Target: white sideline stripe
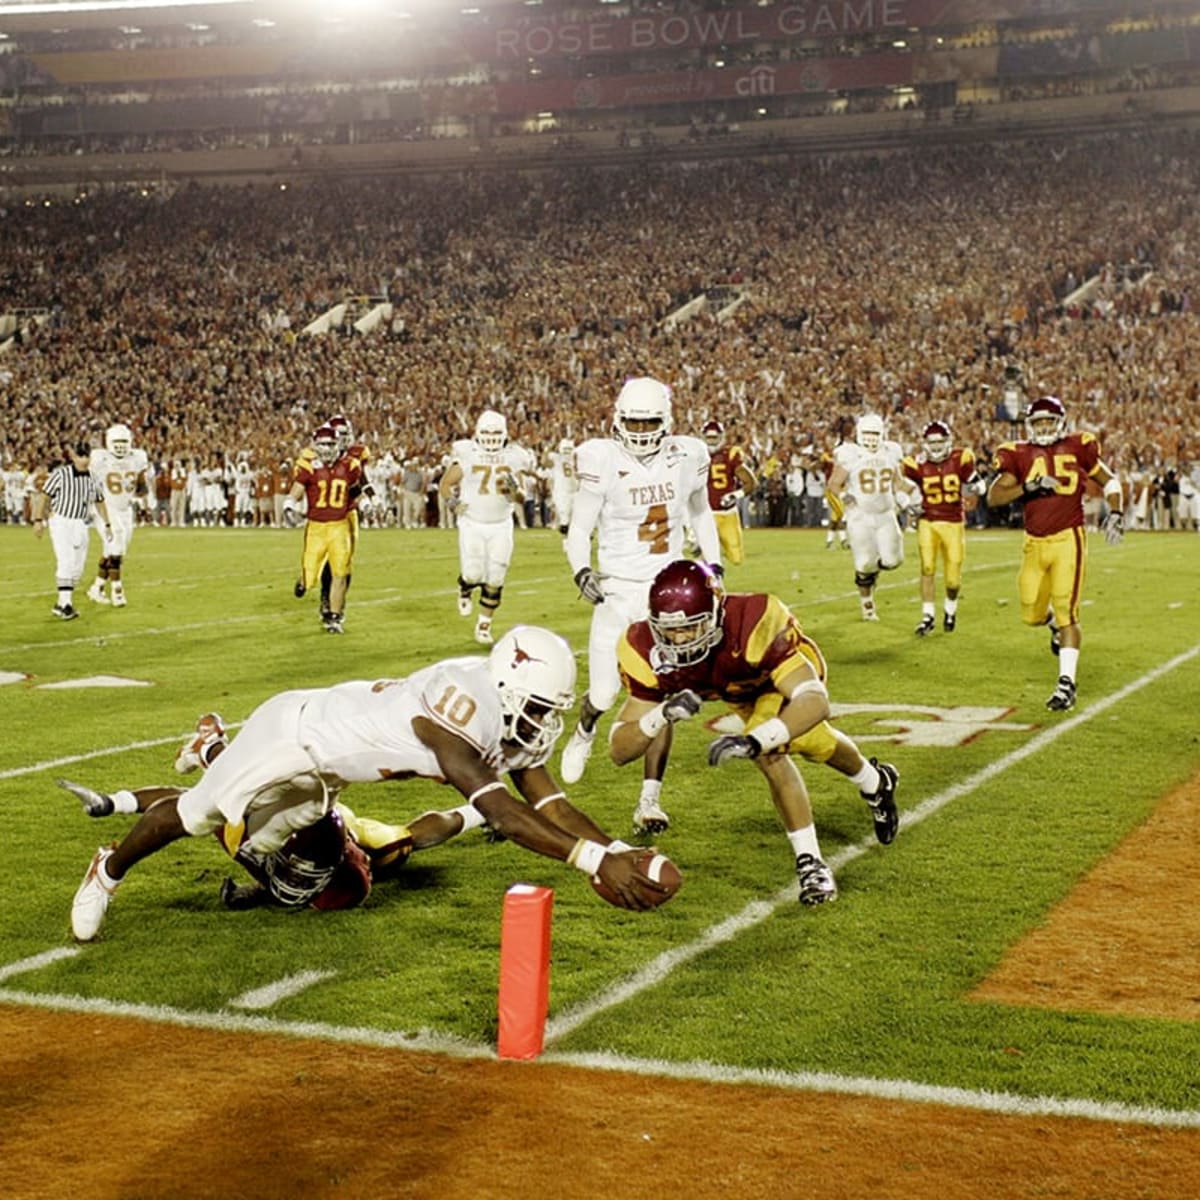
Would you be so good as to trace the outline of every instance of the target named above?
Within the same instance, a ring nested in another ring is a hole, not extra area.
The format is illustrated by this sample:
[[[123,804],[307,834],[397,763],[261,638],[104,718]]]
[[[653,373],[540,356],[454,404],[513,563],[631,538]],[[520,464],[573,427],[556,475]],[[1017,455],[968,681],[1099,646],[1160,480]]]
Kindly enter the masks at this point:
[[[16,975],[36,970],[64,959],[74,957],[81,952],[80,947],[60,947],[45,951],[33,956],[0,967],[0,982]]]
[[[124,753],[128,751],[161,746],[178,742],[195,731],[191,730],[167,737],[124,744],[95,750],[84,753],[40,762],[19,767],[0,770],[0,780],[24,776],[55,768]],[[226,723],[226,730],[238,729],[242,722]]]
[[[122,1002],[71,995],[60,995],[0,989],[0,1004],[19,1005],[54,1011],[135,1018],[178,1027],[289,1036],[340,1043],[439,1053],[468,1058],[496,1058],[493,1046],[426,1030],[407,1031],[338,1026],[319,1022],[299,1022],[249,1014],[197,1012],[160,1005]]]
[[[648,1076],[761,1086],[956,1107],[1022,1117],[1041,1116],[1082,1119],[1178,1128],[1200,1128],[1200,1112],[1043,1096],[1033,1097],[869,1077],[851,1077],[819,1072],[788,1072],[729,1067],[705,1062],[680,1063],[629,1058],[607,1053],[571,1053],[551,1052],[542,1055],[540,1060],[596,1070],[627,1072]]]
[[[545,1041],[547,1046],[575,1031],[599,1014],[634,997],[661,982],[677,968],[717,945],[726,942],[766,920],[780,907],[795,903],[795,885],[789,885],[768,901],[753,902],[741,911],[703,932],[697,940],[662,953],[639,970],[601,991],[591,1000],[567,1010],[547,1022]],[[1200,654],[1200,642],[1071,717],[1043,730],[1023,745],[901,815],[901,830],[926,819],[951,802],[969,794],[997,775],[1037,753],[1071,731]],[[834,871],[876,846],[872,840],[845,847],[826,860]]]
[[[276,1003],[299,994],[315,984],[338,975],[334,970],[308,970],[284,977],[272,983],[246,992],[230,1001],[229,1005],[235,1008],[251,1010],[263,1010],[273,1007]]]
[[[680,1063],[633,1058],[597,1052],[548,1052],[538,1062],[592,1070],[624,1072],[650,1077],[749,1085],[953,1107],[1020,1117],[1070,1118],[1166,1128],[1200,1128],[1200,1112],[1051,1097],[1028,1097],[903,1081],[810,1072],[788,1072],[729,1067],[705,1062]],[[440,1054],[465,1059],[498,1061],[494,1046],[421,1030],[409,1032],[280,1020],[264,1016],[195,1012],[164,1006],[118,1002],[68,995],[51,995],[0,989],[0,1003],[52,1011],[133,1018],[183,1028],[282,1036],[380,1048]],[[37,956],[44,963],[79,952],[63,948]]]

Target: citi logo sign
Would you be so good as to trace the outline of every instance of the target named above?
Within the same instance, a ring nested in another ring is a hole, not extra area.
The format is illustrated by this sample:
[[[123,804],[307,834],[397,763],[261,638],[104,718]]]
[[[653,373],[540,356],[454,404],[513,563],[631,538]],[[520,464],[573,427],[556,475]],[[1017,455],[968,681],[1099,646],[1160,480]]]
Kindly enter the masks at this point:
[[[775,72],[773,68],[766,66],[756,66],[749,72],[735,81],[734,90],[737,95],[747,97],[775,95]]]

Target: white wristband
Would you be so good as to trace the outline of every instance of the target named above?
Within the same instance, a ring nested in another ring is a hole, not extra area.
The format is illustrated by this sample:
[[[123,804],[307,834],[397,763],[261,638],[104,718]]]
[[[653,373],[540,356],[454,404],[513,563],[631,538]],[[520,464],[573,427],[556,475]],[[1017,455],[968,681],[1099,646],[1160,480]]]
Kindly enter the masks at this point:
[[[785,745],[792,740],[792,736],[785,723],[781,718],[775,717],[749,732],[749,736],[758,743],[763,751],[769,751]]]
[[[638,722],[638,727],[647,739],[653,740],[669,723],[664,713],[664,704],[660,703],[641,717]]]
[[[619,839],[613,839],[606,848],[607,852],[615,854],[624,852],[635,848],[627,843]]]
[[[1115,508],[1117,504],[1123,500],[1123,494],[1121,484],[1118,478],[1112,477],[1104,486],[1103,491],[1103,495],[1110,508]]]
[[[578,839],[568,858],[567,862],[590,877],[597,874],[602,860],[608,848],[596,842],[584,839]]]

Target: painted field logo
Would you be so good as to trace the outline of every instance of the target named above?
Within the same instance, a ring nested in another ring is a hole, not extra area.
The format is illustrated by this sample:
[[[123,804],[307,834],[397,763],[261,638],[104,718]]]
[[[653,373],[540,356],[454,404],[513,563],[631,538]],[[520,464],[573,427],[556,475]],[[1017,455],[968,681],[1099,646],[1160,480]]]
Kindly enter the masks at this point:
[[[1032,724],[1003,721],[1014,709],[1010,707],[965,706],[944,707],[919,705],[870,704],[832,704],[831,709],[834,720],[850,717],[871,717],[869,721],[853,721],[855,742],[882,741],[916,747],[950,747],[963,745],[988,732],[1028,732],[1038,727]]]

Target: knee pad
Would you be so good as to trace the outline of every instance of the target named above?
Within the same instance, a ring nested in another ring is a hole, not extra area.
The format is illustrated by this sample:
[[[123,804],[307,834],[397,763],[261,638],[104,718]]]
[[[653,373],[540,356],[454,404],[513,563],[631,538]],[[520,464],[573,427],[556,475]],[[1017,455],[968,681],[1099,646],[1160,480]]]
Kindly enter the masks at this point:
[[[855,582],[858,587],[873,587],[878,577],[878,571],[870,572],[865,572],[855,571]]]
[[[498,608],[501,602],[502,586],[492,586],[485,583],[480,586],[480,604],[482,608],[491,609]]]
[[[478,583],[473,583],[467,582],[461,574],[458,578],[458,586],[462,595],[469,595],[477,587],[482,586]]]

